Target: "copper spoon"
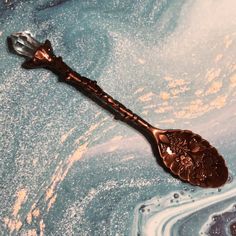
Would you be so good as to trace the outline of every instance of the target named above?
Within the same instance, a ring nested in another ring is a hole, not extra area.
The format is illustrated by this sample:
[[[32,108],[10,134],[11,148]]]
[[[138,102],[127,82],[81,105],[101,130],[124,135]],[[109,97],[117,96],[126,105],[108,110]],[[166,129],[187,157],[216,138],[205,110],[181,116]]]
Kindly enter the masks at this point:
[[[19,32],[11,35],[8,39],[8,43],[11,50],[15,53],[23,56],[27,59],[22,65],[25,69],[44,68],[49,69],[58,75],[62,81],[72,84],[77,86],[79,90],[101,104],[107,106],[107,109],[114,114],[116,119],[119,119],[146,133],[154,144],[154,149],[159,151],[159,154],[167,168],[176,176],[182,180],[188,182],[193,185],[204,187],[220,187],[228,180],[228,170],[223,158],[213,146],[211,146],[207,140],[189,130],[169,129],[166,130],[157,128],[153,126],[134,113],[119,102],[115,100],[108,94],[103,91],[97,84],[97,82],[82,76],[74,71],[62,61],[62,58],[54,55],[50,41],[46,39],[45,43],[40,43],[27,32]]]

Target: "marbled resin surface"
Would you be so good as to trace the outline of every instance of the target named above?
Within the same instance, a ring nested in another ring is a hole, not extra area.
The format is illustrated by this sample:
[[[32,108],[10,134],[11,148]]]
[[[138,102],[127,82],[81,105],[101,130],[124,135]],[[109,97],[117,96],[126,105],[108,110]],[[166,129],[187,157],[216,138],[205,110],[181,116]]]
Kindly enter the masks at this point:
[[[5,0],[0,2],[0,134],[0,235],[66,235],[93,236],[110,235],[114,236],[131,235],[159,236],[180,235],[184,236],[207,235],[236,235],[236,183],[235,179],[236,159],[236,8],[235,0],[178,1],[164,0],[50,0],[29,1]],[[62,55],[65,61],[80,73],[98,82],[106,91],[157,127],[190,129],[200,134],[218,148],[226,160],[230,173],[230,178],[226,185],[219,189],[204,189],[188,185],[174,178],[158,165],[148,142],[138,132],[115,120],[110,115],[70,86],[59,82],[56,76],[44,70],[27,71],[19,67],[23,59],[9,53],[6,46],[6,37],[13,32],[28,30],[40,40],[51,39],[56,55]]]

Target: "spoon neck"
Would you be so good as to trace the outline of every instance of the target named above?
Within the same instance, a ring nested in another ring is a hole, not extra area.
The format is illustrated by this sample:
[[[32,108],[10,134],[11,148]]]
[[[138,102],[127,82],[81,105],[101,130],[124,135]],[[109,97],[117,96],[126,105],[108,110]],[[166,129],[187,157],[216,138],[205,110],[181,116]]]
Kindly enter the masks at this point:
[[[45,68],[50,70],[59,76],[61,81],[68,83],[72,85],[76,85],[76,88],[94,100],[103,107],[110,112],[115,116],[115,119],[120,120],[143,132],[149,133],[149,135],[153,134],[154,129],[156,133],[158,130],[151,125],[146,121],[126,107],[107,93],[100,87],[98,86],[96,81],[87,78],[82,76],[78,73],[74,71],[63,61],[61,57],[55,56],[53,49],[49,40],[46,40],[36,51],[33,58],[26,61],[23,65],[24,67],[29,69],[41,67]]]
[[[96,98],[93,100],[95,100],[107,110],[114,115],[115,120],[120,120],[130,125],[135,128],[141,129],[143,131],[149,131],[149,133],[152,129],[152,126],[146,121],[136,114],[134,113],[124,105],[115,99],[107,93],[99,86],[98,86],[96,81],[88,79],[89,78],[84,77],[73,71],[70,71],[66,77],[65,78],[66,81],[70,83],[78,85],[85,94],[92,95],[92,98]]]

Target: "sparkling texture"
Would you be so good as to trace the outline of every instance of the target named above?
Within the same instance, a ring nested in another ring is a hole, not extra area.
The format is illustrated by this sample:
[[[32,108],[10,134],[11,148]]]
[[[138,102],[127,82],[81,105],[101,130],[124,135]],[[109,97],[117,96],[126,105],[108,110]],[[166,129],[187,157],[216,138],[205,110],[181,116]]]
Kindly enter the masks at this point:
[[[233,230],[235,219],[236,184],[235,180],[236,126],[235,108],[236,104],[236,67],[235,0],[203,1],[174,1],[162,0],[158,1],[146,0],[141,1],[101,0],[76,1],[70,0],[50,0],[28,1],[11,0],[0,2],[0,129],[2,133],[0,137],[0,235],[79,235],[83,236],[120,235],[184,235],[218,235],[218,231],[225,235]],[[230,180],[221,190],[193,187],[174,178],[167,173],[157,164],[148,142],[134,130],[116,121],[99,107],[74,89],[63,83],[58,83],[58,78],[51,73],[41,69],[28,71],[20,67],[23,59],[8,52],[6,45],[6,39],[11,33],[28,30],[41,42],[48,38],[52,43],[56,55],[61,55],[66,63],[81,74],[97,81],[106,91],[157,127],[189,129],[205,138],[218,149],[226,161],[230,172]],[[223,216],[224,220],[213,221],[213,216]],[[179,198],[174,198],[175,193],[179,194]]]

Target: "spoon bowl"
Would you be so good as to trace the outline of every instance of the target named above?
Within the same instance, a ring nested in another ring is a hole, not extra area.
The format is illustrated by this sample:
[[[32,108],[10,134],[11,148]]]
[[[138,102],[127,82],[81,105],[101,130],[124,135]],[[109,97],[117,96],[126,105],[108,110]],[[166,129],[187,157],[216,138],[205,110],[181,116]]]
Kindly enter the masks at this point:
[[[172,129],[166,130],[161,130],[156,128],[152,128],[151,131],[155,140],[160,156],[162,159],[164,164],[173,174],[177,176],[184,181],[186,181],[194,185],[205,187],[220,187],[227,181],[228,177],[228,170],[226,166],[225,162],[223,158],[218,152],[207,140],[203,139],[200,135],[196,134],[189,130]]]

